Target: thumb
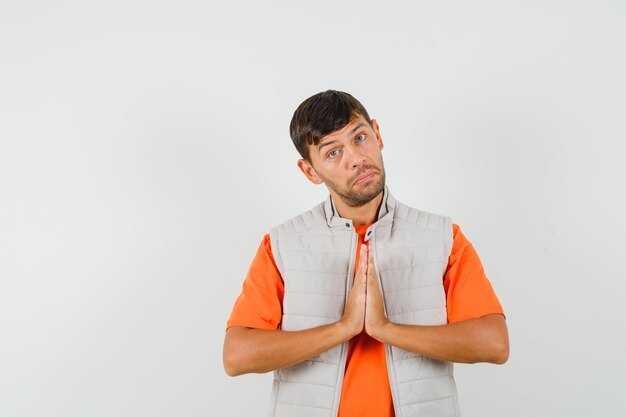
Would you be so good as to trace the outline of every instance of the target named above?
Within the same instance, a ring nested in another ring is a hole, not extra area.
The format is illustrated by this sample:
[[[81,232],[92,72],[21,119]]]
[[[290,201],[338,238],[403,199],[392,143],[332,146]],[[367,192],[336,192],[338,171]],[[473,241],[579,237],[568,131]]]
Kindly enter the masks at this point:
[[[365,244],[361,244],[360,248],[359,263],[357,270],[357,275],[356,279],[361,285],[365,285],[367,282],[368,257],[367,247]]]

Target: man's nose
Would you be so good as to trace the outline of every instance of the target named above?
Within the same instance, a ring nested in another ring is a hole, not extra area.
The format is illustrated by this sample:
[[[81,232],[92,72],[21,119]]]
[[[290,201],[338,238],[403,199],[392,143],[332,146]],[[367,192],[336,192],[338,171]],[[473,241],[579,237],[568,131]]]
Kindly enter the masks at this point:
[[[348,165],[351,168],[357,167],[364,163],[365,159],[363,153],[356,146],[352,145],[346,147],[344,151]]]

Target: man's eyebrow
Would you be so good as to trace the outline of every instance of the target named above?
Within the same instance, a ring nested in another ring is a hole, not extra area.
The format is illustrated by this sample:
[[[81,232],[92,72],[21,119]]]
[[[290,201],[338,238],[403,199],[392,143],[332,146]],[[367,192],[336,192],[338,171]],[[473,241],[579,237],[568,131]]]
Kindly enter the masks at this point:
[[[360,123],[353,128],[350,132],[350,134],[352,134],[360,128],[364,126],[365,126],[365,124],[361,122],[362,123]]]
[[[321,149],[325,146],[330,145],[337,142],[335,141],[337,140],[332,140],[319,145],[318,150],[321,151]],[[351,134],[352,134],[360,128],[366,125],[363,123],[359,123],[348,133]]]
[[[337,142],[336,140],[333,140],[326,142],[320,145],[319,145],[318,149],[321,153],[321,149],[326,146],[329,145],[333,144]]]

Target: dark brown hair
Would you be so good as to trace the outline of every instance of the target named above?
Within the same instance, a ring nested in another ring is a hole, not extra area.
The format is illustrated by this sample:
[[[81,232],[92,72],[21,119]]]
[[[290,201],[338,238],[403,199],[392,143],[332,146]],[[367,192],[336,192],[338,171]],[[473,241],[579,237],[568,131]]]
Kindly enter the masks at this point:
[[[310,162],[309,145],[318,145],[321,138],[348,125],[353,119],[359,115],[363,116],[371,126],[371,120],[364,106],[350,94],[340,91],[328,90],[316,94],[308,98],[300,104],[294,113],[290,125],[290,136],[295,146],[302,158]]]

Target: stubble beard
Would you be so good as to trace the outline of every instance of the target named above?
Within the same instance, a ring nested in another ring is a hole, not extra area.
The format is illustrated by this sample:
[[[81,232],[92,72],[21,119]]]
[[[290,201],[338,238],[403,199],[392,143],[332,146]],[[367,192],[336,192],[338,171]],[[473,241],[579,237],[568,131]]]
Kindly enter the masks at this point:
[[[385,171],[381,160],[381,164],[380,168],[372,165],[365,167],[357,173],[354,177],[356,179],[364,172],[368,170],[375,170],[379,175],[378,182],[369,186],[368,188],[362,191],[353,190],[354,183],[351,180],[351,185],[344,187],[339,186],[338,184],[320,175],[325,184],[337,194],[345,204],[351,207],[360,207],[370,202],[382,192],[384,191],[385,183]]]

